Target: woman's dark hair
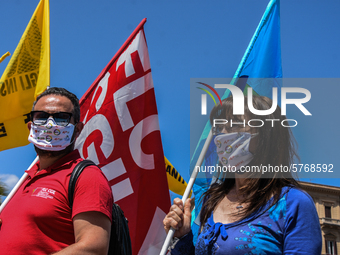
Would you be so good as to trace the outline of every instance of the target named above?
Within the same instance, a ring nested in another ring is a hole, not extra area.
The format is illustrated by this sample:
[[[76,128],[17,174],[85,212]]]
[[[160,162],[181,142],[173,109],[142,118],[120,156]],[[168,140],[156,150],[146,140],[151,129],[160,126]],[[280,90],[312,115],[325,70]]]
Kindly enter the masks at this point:
[[[288,168],[295,158],[300,160],[295,150],[295,140],[289,127],[282,126],[281,123],[286,117],[281,114],[281,109],[277,106],[276,110],[271,114],[261,116],[253,114],[249,109],[247,103],[247,96],[244,100],[244,115],[233,115],[233,97],[222,100],[222,105],[218,104],[212,110],[210,116],[210,121],[213,126],[213,119],[226,119],[230,123],[231,118],[235,122],[241,122],[245,121],[245,126],[251,120],[258,120],[257,122],[252,121],[251,125],[262,126],[254,128],[257,134],[256,139],[257,144],[253,159],[248,165],[251,166],[258,166],[262,165],[271,166],[287,166]],[[246,203],[247,207],[240,212],[240,217],[245,218],[264,207],[272,197],[272,206],[279,200],[282,188],[285,186],[299,186],[297,182],[292,176],[290,172],[278,171],[264,174],[260,173],[253,173],[247,176],[247,184],[239,190],[240,196],[244,198],[240,203]],[[229,173],[224,179],[222,183],[213,185],[203,194],[203,204],[200,216],[200,221],[202,225],[206,222],[215,208],[229,192],[235,184],[235,174]],[[266,97],[260,96],[253,96],[253,107],[258,110],[266,110],[271,108],[272,104],[272,100]],[[233,132],[242,132],[242,130],[235,131],[229,124],[226,124],[225,129],[229,129]],[[276,121],[267,121],[273,119]]]
[[[73,105],[73,113],[72,113],[76,124],[77,123],[80,121],[80,108],[79,101],[76,95],[63,88],[56,87],[52,87],[46,90],[38,96],[36,100],[33,104],[33,108],[32,108],[33,110],[38,100],[43,97],[49,95],[58,95],[67,97],[72,103]]]

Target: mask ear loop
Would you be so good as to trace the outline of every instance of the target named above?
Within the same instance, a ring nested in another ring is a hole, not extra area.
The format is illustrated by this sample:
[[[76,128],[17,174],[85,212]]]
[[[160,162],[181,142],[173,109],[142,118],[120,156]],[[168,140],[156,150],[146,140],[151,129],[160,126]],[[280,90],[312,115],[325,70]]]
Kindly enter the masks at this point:
[[[74,124],[70,123],[68,125],[70,124],[74,126],[73,135],[72,134],[73,138],[70,143],[70,145],[73,144],[78,136],[76,134],[76,127],[79,122]]]

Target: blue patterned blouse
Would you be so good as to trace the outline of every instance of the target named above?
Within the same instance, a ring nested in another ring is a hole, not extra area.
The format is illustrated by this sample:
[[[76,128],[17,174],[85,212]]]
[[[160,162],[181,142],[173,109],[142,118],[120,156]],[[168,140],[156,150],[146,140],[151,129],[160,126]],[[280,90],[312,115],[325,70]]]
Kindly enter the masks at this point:
[[[199,255],[197,254],[216,255],[228,254],[237,255],[246,255],[255,254],[260,255],[295,254],[321,255],[322,243],[320,225],[314,202],[308,194],[296,188],[286,187],[282,189],[281,197],[277,203],[268,209],[270,203],[269,201],[267,207],[260,211],[243,220],[229,224],[215,223],[213,219],[213,212],[199,235],[195,248],[193,244],[193,237],[192,232],[181,238],[171,251],[171,255]]]

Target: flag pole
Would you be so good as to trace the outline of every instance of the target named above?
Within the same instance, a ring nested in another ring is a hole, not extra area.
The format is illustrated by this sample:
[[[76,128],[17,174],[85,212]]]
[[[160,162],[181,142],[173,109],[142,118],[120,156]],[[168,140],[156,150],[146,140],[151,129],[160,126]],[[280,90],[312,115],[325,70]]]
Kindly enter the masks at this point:
[[[201,166],[203,162],[205,156],[208,149],[213,136],[212,134],[212,130],[210,130],[209,134],[205,142],[199,157],[194,168],[187,186],[183,196],[182,198],[183,204],[184,204],[188,197],[192,188],[199,171],[198,172],[196,168]],[[166,254],[171,241],[175,232],[175,229],[171,228],[168,233],[163,245],[160,255],[164,255]]]
[[[0,209],[0,214],[2,211],[11,199],[15,194],[22,184],[26,179],[28,176],[29,175],[25,172],[23,175],[12,190],[11,190],[10,194],[6,197],[5,201],[1,204]],[[32,166],[36,164],[36,163],[39,159],[38,155],[31,164],[28,169],[29,170]]]

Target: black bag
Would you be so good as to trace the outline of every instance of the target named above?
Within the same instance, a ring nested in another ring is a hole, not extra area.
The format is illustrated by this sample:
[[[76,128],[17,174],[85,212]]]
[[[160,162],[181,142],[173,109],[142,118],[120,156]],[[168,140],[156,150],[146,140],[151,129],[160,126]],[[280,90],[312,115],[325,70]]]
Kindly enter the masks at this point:
[[[111,235],[110,237],[109,250],[108,254],[121,255],[132,255],[131,241],[128,226],[128,222],[124,215],[124,213],[118,205],[114,203],[113,205],[112,216]],[[88,160],[83,160],[76,165],[71,175],[69,184],[68,195],[70,208],[72,209],[73,204],[73,200],[75,185],[78,178],[85,167],[91,165],[96,165],[92,161]]]

